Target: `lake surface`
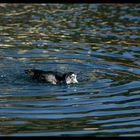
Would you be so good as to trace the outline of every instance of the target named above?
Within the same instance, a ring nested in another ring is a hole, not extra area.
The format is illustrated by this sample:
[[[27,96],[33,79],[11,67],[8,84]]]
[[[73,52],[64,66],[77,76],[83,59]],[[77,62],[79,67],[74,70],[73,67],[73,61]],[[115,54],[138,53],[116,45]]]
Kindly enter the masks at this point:
[[[0,135],[3,136],[140,136],[140,4],[135,4],[0,4]],[[41,83],[33,81],[24,73],[24,69],[33,68],[44,70],[54,70],[63,72],[72,71],[78,73],[78,84],[64,85],[66,84],[57,85],[53,85],[46,83]]]

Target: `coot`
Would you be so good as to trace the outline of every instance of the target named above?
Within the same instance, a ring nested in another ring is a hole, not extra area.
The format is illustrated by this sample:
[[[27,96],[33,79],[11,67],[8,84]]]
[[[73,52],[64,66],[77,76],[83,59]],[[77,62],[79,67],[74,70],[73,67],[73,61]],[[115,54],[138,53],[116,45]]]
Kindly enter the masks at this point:
[[[73,72],[71,72],[63,73],[63,74],[59,72],[51,71],[46,71],[35,69],[28,69],[24,71],[26,72],[25,73],[29,75],[32,79],[35,79],[40,81],[47,82],[54,84],[65,83],[67,84],[78,83],[77,79],[77,75]]]

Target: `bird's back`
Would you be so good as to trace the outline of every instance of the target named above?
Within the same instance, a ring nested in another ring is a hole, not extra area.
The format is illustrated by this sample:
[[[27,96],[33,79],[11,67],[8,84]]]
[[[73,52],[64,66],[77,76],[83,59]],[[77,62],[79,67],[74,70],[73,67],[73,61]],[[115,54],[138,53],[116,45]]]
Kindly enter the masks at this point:
[[[29,69],[25,70],[26,75],[27,74],[33,79],[39,80],[52,83],[53,84],[55,84],[65,80],[65,79],[62,73],[58,72],[50,71],[46,71],[35,69]]]

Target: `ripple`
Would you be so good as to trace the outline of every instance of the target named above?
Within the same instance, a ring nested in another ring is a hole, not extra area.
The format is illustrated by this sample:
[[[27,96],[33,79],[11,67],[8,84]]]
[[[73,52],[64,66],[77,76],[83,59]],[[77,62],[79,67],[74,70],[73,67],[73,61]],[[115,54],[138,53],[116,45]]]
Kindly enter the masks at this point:
[[[64,4],[41,4],[30,5],[22,4],[22,6],[16,4],[12,5],[2,4],[1,6],[1,16],[2,20],[0,28],[1,33],[0,58],[0,118],[1,120],[0,135],[25,136],[73,136],[71,135],[81,136],[139,136],[139,131],[140,97],[139,93],[140,89],[140,71],[139,54],[140,50],[139,45],[139,17],[138,13],[140,4],[127,4],[123,5],[119,4],[115,5],[109,4],[107,9],[104,4],[71,4],[68,6]],[[45,70],[51,70],[63,72],[73,71],[77,73],[79,83],[71,85],[59,84],[61,85],[53,85],[46,83],[33,82],[23,71],[29,68],[35,68]]]

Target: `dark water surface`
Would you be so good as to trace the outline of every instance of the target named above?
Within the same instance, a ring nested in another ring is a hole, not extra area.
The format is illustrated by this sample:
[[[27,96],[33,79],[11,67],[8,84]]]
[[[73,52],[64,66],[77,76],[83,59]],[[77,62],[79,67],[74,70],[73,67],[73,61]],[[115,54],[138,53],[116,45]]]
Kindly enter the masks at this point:
[[[93,136],[140,136],[140,4],[17,4],[0,4],[0,136],[74,136],[84,136],[88,135]],[[53,85],[45,83],[38,83],[33,81],[23,73],[26,68],[36,68],[44,70],[55,70],[64,72],[71,71],[75,71],[78,75],[79,84],[67,85]]]

